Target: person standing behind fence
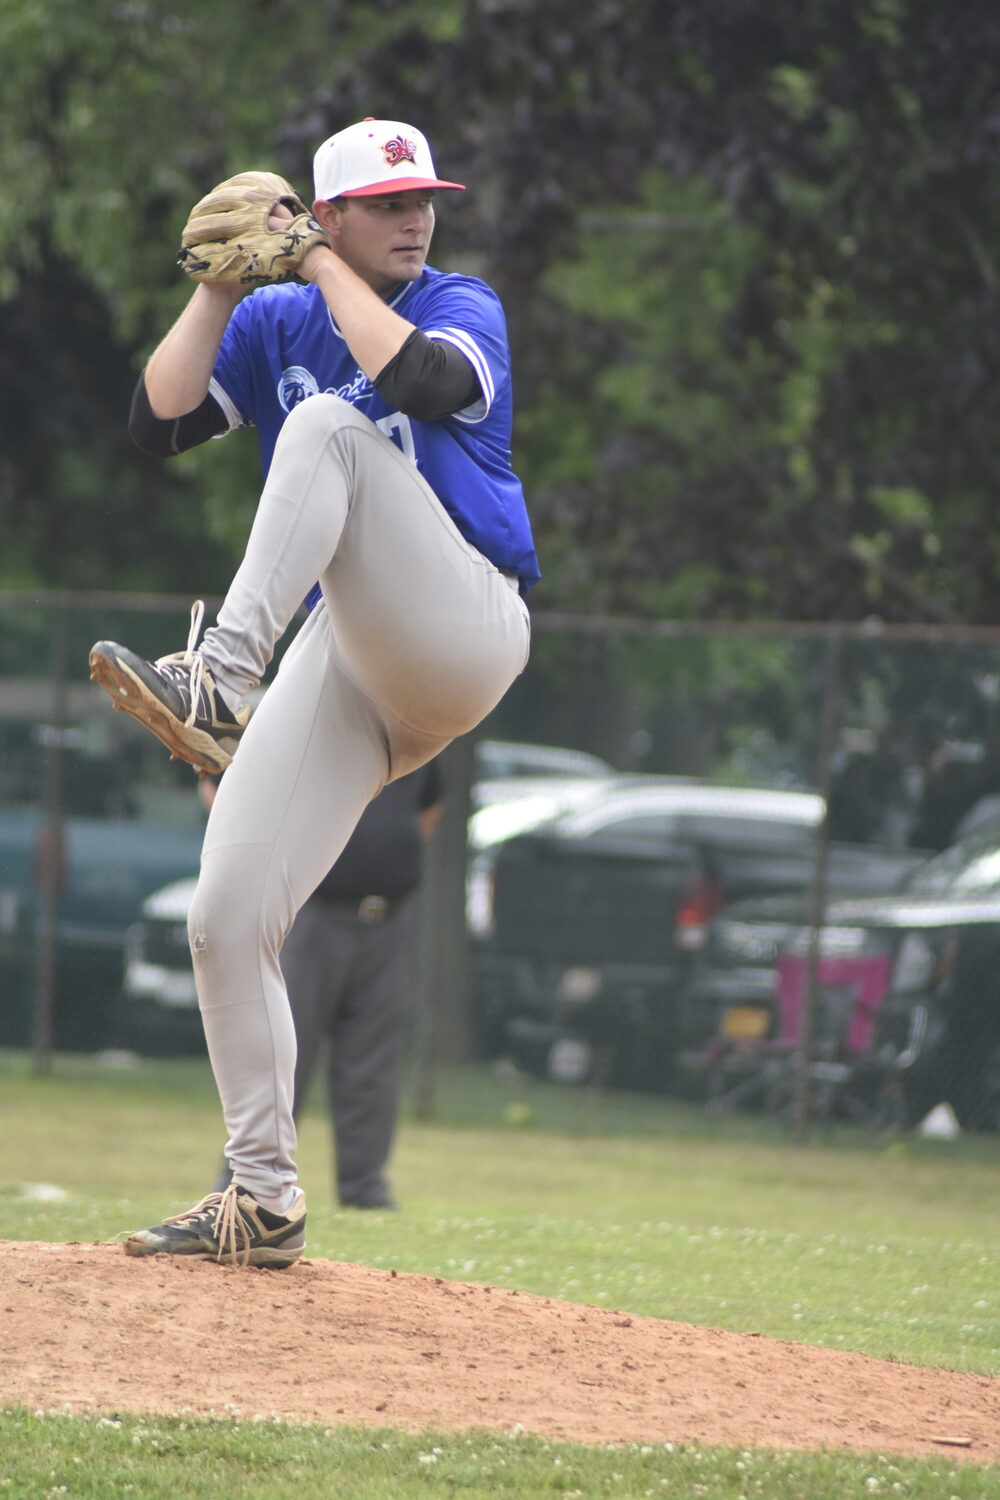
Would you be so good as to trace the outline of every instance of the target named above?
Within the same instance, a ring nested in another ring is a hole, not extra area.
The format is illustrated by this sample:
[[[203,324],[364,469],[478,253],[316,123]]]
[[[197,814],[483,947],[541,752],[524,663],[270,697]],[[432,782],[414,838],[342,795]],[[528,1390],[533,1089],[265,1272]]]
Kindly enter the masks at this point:
[[[326,1095],[333,1130],[335,1196],[341,1206],[363,1209],[396,1209],[386,1174],[400,1108],[405,1037],[415,986],[419,886],[423,875],[425,844],[441,815],[443,786],[438,759],[390,784],[370,803],[334,867],[299,912],[280,955],[298,1043],[293,1110],[298,1119],[324,1045],[326,1049]],[[215,1185],[219,1192],[232,1180],[227,1166]]]

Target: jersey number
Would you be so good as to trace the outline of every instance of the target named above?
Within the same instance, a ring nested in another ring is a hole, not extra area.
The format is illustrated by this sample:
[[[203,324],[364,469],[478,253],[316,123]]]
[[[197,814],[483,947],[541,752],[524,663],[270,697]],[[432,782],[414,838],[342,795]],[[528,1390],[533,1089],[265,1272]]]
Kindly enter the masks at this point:
[[[396,412],[379,419],[374,423],[385,435],[397,445],[411,462],[416,463],[416,456],[410,420],[404,413]]]

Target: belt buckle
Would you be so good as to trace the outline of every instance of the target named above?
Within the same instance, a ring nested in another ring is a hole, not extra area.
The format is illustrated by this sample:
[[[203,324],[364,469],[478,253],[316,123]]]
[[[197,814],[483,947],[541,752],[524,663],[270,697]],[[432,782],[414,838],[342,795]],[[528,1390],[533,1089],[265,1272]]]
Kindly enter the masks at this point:
[[[358,906],[357,917],[361,922],[369,924],[379,923],[385,919],[388,905],[386,898],[376,895],[370,895],[363,898]]]

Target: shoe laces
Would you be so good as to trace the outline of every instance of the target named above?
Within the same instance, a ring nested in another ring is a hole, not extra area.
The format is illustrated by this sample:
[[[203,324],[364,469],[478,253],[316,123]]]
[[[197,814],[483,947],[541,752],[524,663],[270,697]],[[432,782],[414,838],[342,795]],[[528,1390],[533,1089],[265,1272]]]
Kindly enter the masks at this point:
[[[232,1264],[247,1264],[252,1246],[252,1227],[238,1204],[239,1187],[232,1182],[225,1190],[210,1192],[190,1209],[165,1221],[166,1223],[194,1227],[210,1211],[214,1216],[213,1233],[218,1245],[217,1260],[222,1261],[225,1255]]]
[[[225,1252],[231,1264],[247,1264],[252,1246],[252,1227],[237,1203],[239,1190],[234,1181],[218,1196],[219,1200],[216,1211],[215,1236],[219,1246],[217,1259],[221,1261]],[[237,1243],[238,1237],[241,1242],[238,1250]]]
[[[194,726],[206,669],[201,653],[196,646],[201,629],[205,609],[203,601],[197,599],[191,607],[191,622],[187,644],[183,651],[171,653],[157,659],[153,664],[179,683],[186,677],[186,684],[190,697],[190,709],[185,722],[186,728]]]

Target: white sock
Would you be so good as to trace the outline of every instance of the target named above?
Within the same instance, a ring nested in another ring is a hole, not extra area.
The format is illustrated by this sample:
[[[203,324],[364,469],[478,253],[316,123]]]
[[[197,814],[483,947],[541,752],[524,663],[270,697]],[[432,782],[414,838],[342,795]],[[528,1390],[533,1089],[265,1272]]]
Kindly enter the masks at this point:
[[[291,1212],[298,1204],[299,1199],[303,1196],[302,1189],[297,1187],[289,1187],[281,1194],[275,1197],[265,1197],[257,1193],[252,1194],[256,1201],[269,1212],[285,1217],[289,1216]]]
[[[202,658],[207,669],[210,673],[216,690],[231,713],[236,716],[247,700],[245,695],[240,689],[229,686],[224,679],[224,673],[202,652]]]

